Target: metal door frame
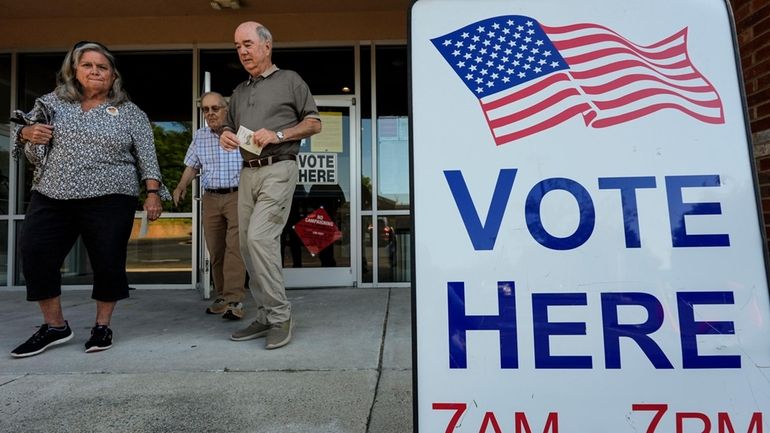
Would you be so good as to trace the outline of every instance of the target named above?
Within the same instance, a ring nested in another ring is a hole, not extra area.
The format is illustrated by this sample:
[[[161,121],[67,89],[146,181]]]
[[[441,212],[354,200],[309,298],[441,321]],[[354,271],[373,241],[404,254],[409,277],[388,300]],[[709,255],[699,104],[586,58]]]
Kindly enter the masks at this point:
[[[358,122],[356,100],[353,95],[322,95],[314,97],[316,104],[319,108],[326,107],[349,108],[349,162],[350,188],[348,200],[348,204],[350,211],[350,218],[348,222],[350,229],[350,266],[344,268],[340,267],[332,268],[283,268],[285,284],[287,288],[303,288],[333,287],[338,286],[351,287],[356,285],[358,281],[358,268],[357,263],[360,259],[359,201],[360,187],[359,151]]]

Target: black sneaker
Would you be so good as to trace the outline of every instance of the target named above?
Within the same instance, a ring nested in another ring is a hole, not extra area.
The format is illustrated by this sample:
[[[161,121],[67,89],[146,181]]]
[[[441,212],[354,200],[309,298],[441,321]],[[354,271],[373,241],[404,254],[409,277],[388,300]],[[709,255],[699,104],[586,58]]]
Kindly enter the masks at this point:
[[[74,334],[65,320],[65,328],[62,330],[51,328],[46,324],[41,325],[37,332],[24,343],[14,349],[11,353],[11,357],[20,358],[33,356],[41,353],[51,346],[62,344],[72,339]]]
[[[106,325],[95,325],[91,331],[91,337],[85,344],[85,352],[88,353],[106,350],[112,347],[112,330]]]

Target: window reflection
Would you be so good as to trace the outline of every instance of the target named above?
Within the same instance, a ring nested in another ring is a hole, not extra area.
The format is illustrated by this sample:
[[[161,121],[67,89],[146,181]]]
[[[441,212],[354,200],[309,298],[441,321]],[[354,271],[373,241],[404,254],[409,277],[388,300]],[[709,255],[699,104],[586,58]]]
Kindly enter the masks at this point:
[[[155,121],[152,125],[159,165],[165,185],[172,191],[180,178],[185,166],[183,162],[188,148],[192,140],[192,121]],[[183,200],[175,207],[172,202],[164,203],[165,212],[192,212],[193,189],[188,188],[188,192]],[[143,194],[140,201],[140,206],[144,198]]]
[[[164,218],[151,223],[138,217],[134,223],[128,246],[126,266],[129,284],[182,284],[189,283],[192,266],[191,254],[192,234],[192,218]],[[81,238],[79,238],[65,259],[61,269],[63,285],[92,285],[93,272],[85,246]],[[16,248],[17,261],[15,270],[17,284],[22,285],[26,284],[22,270],[22,261],[17,237]],[[23,220],[17,223],[17,234],[23,228]]]
[[[19,91],[18,96],[17,107],[25,111],[30,110],[33,106],[35,99],[54,90],[56,84],[55,79],[56,74],[60,68],[66,53],[31,53],[17,55],[18,73],[18,87]]]
[[[361,210],[372,210],[372,174],[373,170],[372,159],[372,131],[371,108],[371,50],[369,46],[365,46],[360,49],[361,66],[360,64],[361,86],[361,135],[361,206]]]
[[[378,273],[378,281],[383,282],[410,282],[411,263],[410,252],[411,237],[410,239],[411,225],[410,216],[379,216],[377,220],[377,229]],[[368,235],[374,236],[374,227],[370,228]]]
[[[376,72],[377,82],[376,86],[377,130],[377,174],[378,178],[377,193],[377,207],[381,210],[408,209],[410,201],[409,192],[409,155],[407,63],[407,49],[402,46],[376,47]]]
[[[10,116],[10,94],[11,64],[11,60],[10,55],[4,55],[0,54],[0,122],[5,124]]]
[[[192,54],[188,51],[125,52],[116,54],[117,62],[124,79],[126,89],[133,101],[146,113],[152,124],[157,156],[164,183],[171,191],[176,184],[184,168],[183,160],[192,138],[192,119],[193,101],[190,92],[192,85],[192,74],[178,73],[158,73],[158,71],[192,71]],[[187,284],[191,283],[192,247],[192,219],[185,217],[176,217],[173,212],[191,212],[192,193],[188,191],[187,197],[179,208],[174,208],[172,203],[164,202],[164,217],[147,225],[140,219],[135,220],[134,229],[129,243],[127,265],[129,282],[133,284]],[[144,197],[143,191],[137,204],[137,210],[141,210]]]
[[[9,223],[6,219],[5,221],[0,221],[0,284],[4,285],[8,284],[8,261],[7,252],[8,230]]]
[[[120,52],[115,54],[119,70],[123,76],[125,88],[134,103],[145,112],[152,123],[157,155],[164,183],[172,190],[184,169],[183,159],[192,138],[192,116],[193,103],[190,91],[192,87],[192,75],[180,72],[192,70],[192,54],[188,51],[181,52],[173,51],[156,51],[154,52]],[[179,209],[171,209],[169,203],[163,203],[167,214],[171,211],[191,212],[190,193]],[[137,206],[140,211],[144,196],[141,196]],[[181,73],[158,73],[158,71],[178,71]]]
[[[11,60],[9,55],[0,55],[0,213],[7,214],[9,210],[8,202],[9,194],[9,179],[8,175],[10,146],[10,125],[8,121],[10,114],[11,99],[10,98]],[[4,253],[8,244],[3,244],[0,248]],[[1,265],[6,265],[4,261]]]
[[[192,55],[191,51],[157,52],[115,52],[118,67],[123,77],[125,89],[134,103],[146,113],[152,124],[159,164],[164,182],[171,190],[182,174],[184,156],[192,136],[192,74],[181,73],[192,69]],[[163,218],[151,224],[142,226],[140,218],[136,220],[133,234],[129,244],[128,257],[129,280],[130,284],[189,284],[191,280],[192,248],[192,222],[190,218],[175,218],[169,203],[164,203],[165,212]],[[55,89],[55,76],[60,67],[65,53],[41,54],[18,55],[19,108],[26,111],[32,107],[35,99]],[[92,272],[82,241],[78,240],[62,266],[62,284],[69,285],[91,284]],[[27,209],[32,176],[32,165],[21,157],[16,184],[18,213],[23,214]],[[21,269],[21,255],[13,267],[18,285],[25,285]],[[177,211],[191,212],[189,193],[188,198]],[[144,197],[143,191],[137,202],[137,210],[141,211]],[[7,156],[7,146],[4,154],[0,151],[0,165]],[[0,198],[2,198],[2,178],[0,174]],[[158,73],[158,71],[177,71],[177,73]],[[0,129],[0,145],[2,145],[2,134]],[[4,82],[0,74],[0,83]]]
[[[372,210],[373,215],[361,217],[362,283],[398,283],[411,281],[411,220],[409,215],[391,215],[397,210],[408,210],[410,206],[410,195],[407,64],[407,51],[405,46],[376,46],[375,51],[376,84],[374,97],[377,118],[373,120],[369,110],[371,94],[368,80],[371,48],[366,46],[361,48],[362,66],[362,120],[361,183],[362,211]],[[373,160],[376,160],[376,179],[372,177]],[[372,127],[376,130],[375,144],[372,143]],[[372,201],[375,196],[376,206]]]
[[[60,69],[65,53],[35,53],[33,54],[19,54],[17,58],[18,68],[18,94],[17,107],[24,112],[29,111],[33,106],[36,99],[54,90],[56,73]],[[29,194],[32,180],[33,166],[27,162],[25,157],[21,157],[18,162],[19,166],[16,187],[17,196],[16,203],[18,213],[24,213],[29,203]]]
[[[399,209],[405,209],[409,207],[409,153],[408,130],[408,118],[404,116],[378,116],[378,125],[377,129],[378,141],[377,149],[378,153],[378,208],[382,210]]]
[[[191,251],[193,226],[191,218],[162,218],[153,222],[137,218],[135,220],[128,246],[127,263],[126,262],[129,284],[178,284],[189,283],[192,269]]]
[[[370,234],[372,225],[372,217],[368,216],[361,217],[362,222],[361,226],[361,236],[362,272],[361,278],[363,283],[373,283],[373,242],[374,242],[373,238]]]

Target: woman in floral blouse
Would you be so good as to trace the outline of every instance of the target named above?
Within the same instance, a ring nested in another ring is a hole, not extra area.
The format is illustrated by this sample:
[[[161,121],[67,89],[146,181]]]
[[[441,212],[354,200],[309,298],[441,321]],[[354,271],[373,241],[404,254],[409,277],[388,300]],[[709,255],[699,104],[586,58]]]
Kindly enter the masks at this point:
[[[122,87],[121,74],[116,70],[113,54],[104,46],[96,42],[83,41],[75,45],[68,53],[57,76],[57,86],[54,91],[39,98],[31,112],[20,116],[25,124],[15,129],[16,144],[35,167],[31,198],[22,229],[21,248],[28,301],[37,301],[45,322],[35,334],[10,353],[14,357],[34,356],[54,345],[65,343],[73,338],[73,333],[62,312],[60,267],[79,236],[83,239],[94,272],[92,298],[96,300],[96,320],[89,339],[85,344],[86,353],[106,350],[112,346],[111,316],[117,301],[129,297],[126,269],[127,248],[141,183],[146,189],[145,210],[150,221],[158,220],[162,211],[161,200],[172,198],[161,181],[151,126],[145,113],[129,100]]]

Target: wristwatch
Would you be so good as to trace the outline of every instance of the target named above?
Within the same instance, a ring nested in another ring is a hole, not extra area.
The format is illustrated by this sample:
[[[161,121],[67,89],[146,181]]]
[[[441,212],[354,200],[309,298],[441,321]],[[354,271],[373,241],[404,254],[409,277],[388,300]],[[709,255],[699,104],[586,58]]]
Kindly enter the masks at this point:
[[[285,136],[284,135],[283,131],[278,131],[277,130],[276,135],[279,141],[280,142],[284,141]]]

